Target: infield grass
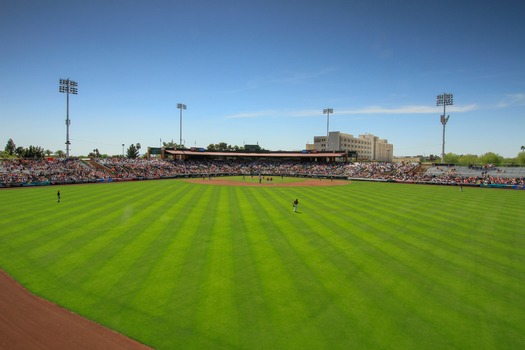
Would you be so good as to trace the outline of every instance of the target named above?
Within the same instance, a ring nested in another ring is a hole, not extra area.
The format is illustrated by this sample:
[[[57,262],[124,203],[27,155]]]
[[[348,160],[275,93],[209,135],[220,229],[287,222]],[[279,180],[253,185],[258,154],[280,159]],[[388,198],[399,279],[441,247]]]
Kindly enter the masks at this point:
[[[356,182],[336,187],[281,187],[277,186],[235,187],[194,184],[177,180],[0,190],[0,266],[34,293],[158,349],[525,349],[525,191],[465,188],[464,193],[453,187]],[[293,213],[292,201],[299,198],[299,213]],[[62,203],[56,203],[56,190],[62,191]]]

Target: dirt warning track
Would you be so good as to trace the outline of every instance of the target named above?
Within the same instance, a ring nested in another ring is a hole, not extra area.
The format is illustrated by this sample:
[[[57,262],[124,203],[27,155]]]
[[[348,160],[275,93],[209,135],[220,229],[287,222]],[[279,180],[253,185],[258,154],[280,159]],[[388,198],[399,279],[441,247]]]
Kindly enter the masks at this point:
[[[56,350],[67,349],[130,349],[143,350],[151,348],[71,312],[52,303],[30,293],[5,272],[0,269],[0,349],[7,349],[11,350],[20,349],[52,349]]]

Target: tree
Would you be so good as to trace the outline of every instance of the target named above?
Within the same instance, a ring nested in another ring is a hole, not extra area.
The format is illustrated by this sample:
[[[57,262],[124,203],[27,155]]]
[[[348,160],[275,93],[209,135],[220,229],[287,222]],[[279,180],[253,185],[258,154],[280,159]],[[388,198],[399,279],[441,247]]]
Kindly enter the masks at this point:
[[[517,164],[521,166],[525,166],[525,151],[518,153],[517,157],[516,158]]]
[[[55,155],[59,158],[64,158],[65,156],[65,154],[63,150],[57,150],[55,153]]]
[[[10,155],[14,155],[16,150],[16,146],[13,140],[10,138],[7,143],[5,147],[5,151]]]
[[[476,155],[466,154],[468,155],[461,155],[458,160],[458,165],[466,166],[480,163],[479,157]]]
[[[172,148],[175,149],[180,148],[180,145],[179,145],[172,140],[171,142],[162,142],[164,147],[168,148]]]
[[[221,142],[217,144],[216,147],[218,151],[227,151],[228,149],[228,144],[225,142]]]
[[[207,150],[212,151],[240,151],[244,150],[244,147],[235,145],[236,146],[230,145],[229,145],[225,142],[221,142],[217,144],[212,144],[208,145]]]
[[[26,149],[24,147],[20,146],[16,148],[15,153],[18,157],[23,158],[24,158],[26,153]]]
[[[87,155],[90,157],[100,158],[101,156],[101,155],[98,149],[95,149]]]
[[[45,153],[43,148],[39,146],[36,146],[30,145],[28,149],[26,151],[24,157],[27,158],[40,158],[38,159],[44,158]]]
[[[127,150],[127,158],[131,159],[135,159],[139,157],[139,151],[141,148],[140,142],[135,145],[131,144],[129,148]]]
[[[499,155],[492,152],[488,152],[480,156],[479,158],[482,164],[489,164],[496,165],[500,165],[503,159],[503,157]]]
[[[450,164],[457,164],[459,159],[459,157],[457,154],[453,153],[448,153],[446,154],[445,155],[445,163]]]

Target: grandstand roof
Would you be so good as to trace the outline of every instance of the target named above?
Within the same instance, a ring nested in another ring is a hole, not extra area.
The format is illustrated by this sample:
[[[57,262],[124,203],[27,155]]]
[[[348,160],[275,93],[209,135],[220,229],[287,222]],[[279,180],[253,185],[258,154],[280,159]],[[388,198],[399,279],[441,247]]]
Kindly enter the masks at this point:
[[[320,157],[318,158],[327,157],[345,157],[347,153],[343,151],[323,152],[314,153],[292,152],[263,152],[259,153],[233,152],[219,152],[203,151],[181,150],[165,150],[165,152],[173,155],[186,156],[194,156],[227,157],[257,157],[266,158],[270,157],[277,158],[309,158]]]

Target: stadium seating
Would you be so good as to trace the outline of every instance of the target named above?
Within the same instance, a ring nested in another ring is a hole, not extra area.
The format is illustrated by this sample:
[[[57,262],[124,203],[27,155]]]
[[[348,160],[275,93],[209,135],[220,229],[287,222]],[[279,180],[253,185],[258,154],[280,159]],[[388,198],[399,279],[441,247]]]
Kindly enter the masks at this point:
[[[240,175],[284,176],[349,179],[454,185],[459,184],[484,186],[497,184],[514,188],[522,188],[525,184],[525,167],[468,166],[438,165],[423,168],[417,163],[389,163],[377,162],[335,163],[303,162],[273,159],[269,160],[190,160],[186,161],[174,160],[148,159],[104,158],[85,161],[77,159],[41,160],[0,160],[0,183],[4,187],[33,185],[77,183],[153,179],[184,177],[192,177]]]

